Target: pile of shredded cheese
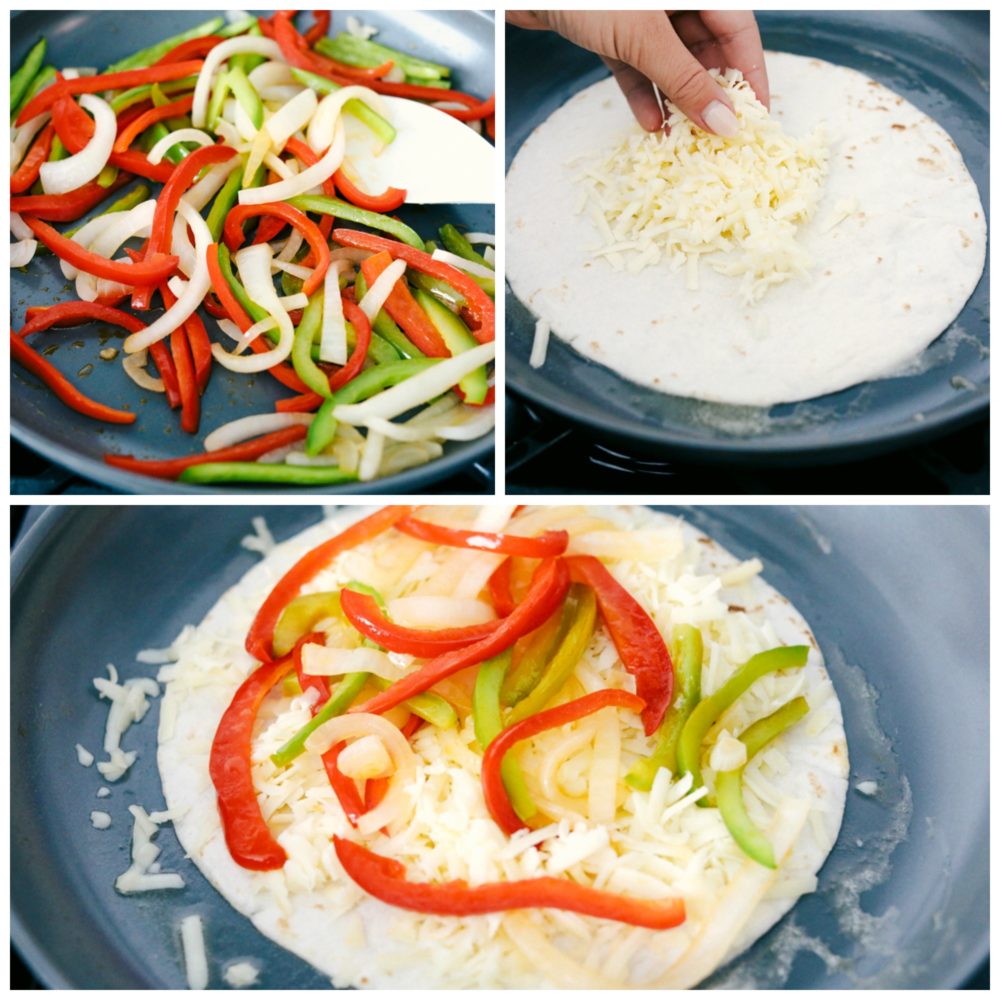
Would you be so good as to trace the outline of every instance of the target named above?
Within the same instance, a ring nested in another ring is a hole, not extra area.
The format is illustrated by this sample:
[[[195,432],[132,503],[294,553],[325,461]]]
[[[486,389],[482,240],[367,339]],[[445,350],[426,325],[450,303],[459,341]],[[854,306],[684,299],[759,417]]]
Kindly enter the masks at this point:
[[[814,217],[826,176],[829,150],[821,127],[802,139],[790,137],[758,100],[738,69],[710,71],[726,92],[736,112],[740,133],[730,140],[701,130],[674,105],[668,103],[667,133],[644,133],[636,126],[609,155],[588,166],[579,178],[585,188],[579,211],[588,208],[604,241],[594,256],[606,258],[614,269],[636,273],[666,258],[673,269],[685,268],[688,289],[698,290],[701,257],[713,255],[707,263],[717,272],[740,278],[740,293],[747,304],[759,301],[770,288],[797,275],[807,277],[812,261],[798,239],[798,228]]]

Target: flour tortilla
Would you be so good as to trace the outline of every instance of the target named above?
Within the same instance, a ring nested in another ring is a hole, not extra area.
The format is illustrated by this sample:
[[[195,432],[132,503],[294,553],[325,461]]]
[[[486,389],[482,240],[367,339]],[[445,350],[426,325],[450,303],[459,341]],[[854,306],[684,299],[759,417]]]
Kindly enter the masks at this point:
[[[340,871],[331,847],[324,855],[315,888],[290,888],[295,876],[302,881],[303,854],[291,828],[278,837],[291,857],[282,872],[252,872],[236,866],[226,849],[208,769],[210,744],[219,720],[240,681],[257,665],[242,647],[253,614],[278,577],[306,551],[335,534],[361,511],[324,522],[279,546],[219,600],[194,633],[180,639],[181,656],[166,687],[161,712],[158,760],[166,802],[185,852],[224,897],[270,939],[309,962],[339,986],[444,988],[693,985],[751,944],[815,884],[815,876],[838,836],[846,796],[848,759],[840,707],[809,626],[789,602],[759,578],[722,590],[723,600],[738,600],[749,617],[772,625],[777,643],[809,643],[813,648],[800,680],[810,706],[809,717],[782,737],[782,751],[795,766],[774,780],[785,804],[801,810],[806,822],[779,874],[780,883],[753,910],[735,939],[725,943],[725,954],[688,947],[693,936],[733,910],[740,899],[688,899],[689,920],[682,927],[659,933],[590,918],[572,918],[573,935],[548,911],[530,911],[462,919],[426,917],[392,908],[364,895]],[[696,553],[699,574],[721,573],[740,564],[736,558],[689,525],[681,524],[687,550]],[[599,509],[626,527],[660,528],[676,520],[645,509]],[[485,948],[472,953],[464,929],[474,926],[494,928]],[[766,869],[740,857],[737,877],[772,881]],[[343,834],[350,830],[329,794],[330,829]],[[632,950],[621,973],[612,973],[613,956],[624,946]]]
[[[589,254],[603,243],[590,216],[578,213],[577,158],[597,159],[627,131],[638,129],[615,82],[609,78],[576,94],[528,136],[507,174],[507,278],[515,295],[576,350],[633,381],[667,393],[728,404],[766,406],[812,398],[892,373],[923,350],[954,321],[978,282],[985,260],[986,224],[977,189],[953,141],[940,125],[894,92],[855,70],[788,53],[767,53],[773,113],[792,136],[805,136],[822,123],[831,149],[828,180],[815,218],[800,230],[800,241],[815,263],[809,280],[796,278],[770,290],[754,307],[742,304],[738,278],[723,276],[703,264],[697,292],[686,289],[684,269],[671,272],[668,260],[635,274],[615,272],[607,261]],[[839,202],[855,198],[859,211],[824,233]]]

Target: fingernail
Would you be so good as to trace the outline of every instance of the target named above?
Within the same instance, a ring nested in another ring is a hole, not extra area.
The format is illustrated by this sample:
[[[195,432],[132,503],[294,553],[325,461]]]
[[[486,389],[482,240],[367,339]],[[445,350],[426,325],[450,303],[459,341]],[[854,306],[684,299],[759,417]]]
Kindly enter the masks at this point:
[[[719,101],[712,101],[703,112],[702,118],[711,131],[720,136],[729,138],[738,135],[738,122],[736,117],[729,107]]]

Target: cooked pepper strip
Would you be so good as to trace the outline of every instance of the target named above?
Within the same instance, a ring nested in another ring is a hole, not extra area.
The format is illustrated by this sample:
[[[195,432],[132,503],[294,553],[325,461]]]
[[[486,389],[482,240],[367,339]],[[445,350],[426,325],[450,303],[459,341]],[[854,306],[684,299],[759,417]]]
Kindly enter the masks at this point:
[[[511,662],[511,655],[509,650],[484,662],[478,670],[473,694],[473,717],[476,740],[484,751],[504,728],[500,700],[500,690]],[[502,781],[517,816],[527,824],[537,813],[537,808],[529,792],[519,762],[512,757],[502,762],[500,768]]]
[[[411,536],[435,544],[540,559],[563,555],[569,542],[569,535],[565,530],[547,531],[537,537],[530,537],[453,528],[409,517],[399,523],[398,529]]]
[[[624,778],[625,782],[635,789],[649,791],[657,773],[662,768],[666,768],[673,774],[677,774],[677,748],[684,725],[700,699],[703,652],[702,636],[700,630],[690,625],[681,625],[674,628],[673,657],[676,682],[676,694],[658,730],[656,747],[650,757],[638,760]]]
[[[31,316],[18,332],[18,336],[24,337],[56,326],[60,327],[71,326],[93,321],[108,323],[121,327],[131,332],[141,330],[145,325],[142,321],[128,313],[96,302],[72,301],[57,304],[47,307],[34,307]]]
[[[594,589],[601,614],[625,667],[635,677],[636,693],[647,703],[642,715],[646,736],[652,735],[659,726],[670,704],[673,691],[673,667],[668,649],[659,630],[649,615],[598,559],[592,556],[574,556],[568,559],[573,579],[587,584]]]
[[[483,758],[481,772],[484,795],[487,807],[494,820],[506,834],[512,835],[524,827],[511,805],[502,780],[500,768],[506,754],[515,744],[547,730],[563,726],[608,707],[619,707],[641,712],[644,706],[643,700],[636,695],[622,690],[606,689],[591,693],[529,717],[504,729],[487,747]]]
[[[399,358],[406,359],[426,356],[402,331],[399,327],[383,308],[379,312],[372,323],[373,333],[385,340],[393,347]],[[367,292],[367,284],[363,274],[360,270],[356,273],[354,287],[355,301],[360,301]],[[333,217],[324,217],[331,221]]]
[[[28,216],[23,219],[38,238],[57,256],[84,272],[130,285],[158,284],[168,278],[176,268],[178,261],[176,256],[159,255],[139,263],[128,263],[109,260],[88,250],[72,240],[64,237],[52,227],[36,218]]]
[[[189,95],[171,103],[149,109],[136,117],[118,132],[113,149],[117,152],[125,152],[136,138],[148,128],[168,118],[191,111],[193,101],[193,95]]]
[[[333,229],[333,239],[342,245],[371,250],[374,254],[385,249],[395,258],[404,260],[413,269],[448,282],[465,297],[468,310],[478,326],[471,331],[479,343],[494,341],[495,329],[495,310],[494,303],[478,284],[463,272],[439,260],[435,260],[422,250],[406,244],[350,229]],[[302,199],[296,198],[292,202],[298,204]],[[339,213],[345,218],[349,218],[345,213]]]
[[[490,636],[458,650],[437,656],[418,669],[354,710],[381,714],[416,694],[424,691],[460,670],[488,659],[511,647],[517,639],[536,628],[547,619],[563,599],[569,585],[569,577],[563,559],[542,562],[524,599]]]
[[[466,627],[431,630],[408,628],[391,621],[381,612],[373,597],[345,588],[341,593],[341,608],[348,621],[363,635],[389,651],[425,658],[429,658],[464,648],[493,634],[500,626],[503,619]]]
[[[71,80],[62,80],[39,93],[27,103],[18,116],[16,124],[20,125],[43,112],[50,110],[57,100],[66,95],[77,95],[124,89],[159,82],[170,81],[199,73],[202,66],[202,60],[195,60],[115,73],[81,77]]]
[[[458,719],[456,711],[446,699],[432,692],[424,692],[406,700],[403,704],[412,714],[438,728],[447,729],[456,727]],[[385,690],[393,682],[372,675],[370,679],[372,684],[381,690]]]
[[[192,354],[185,325],[183,323],[170,333],[170,352],[176,369],[181,402],[181,427],[185,432],[193,434],[197,432],[200,419],[200,399]],[[165,309],[170,309],[178,301],[165,283],[159,289]]]
[[[246,638],[246,650],[262,662],[273,657],[272,646],[275,628],[283,610],[298,594],[300,590],[342,552],[349,550],[380,535],[410,513],[411,508],[401,505],[382,509],[357,522],[304,555],[285,573],[272,590],[257,613]]]
[[[454,356],[477,346],[477,342],[459,316],[455,315],[452,311],[424,290],[417,288],[414,293],[414,297],[421,309],[428,317],[443,339],[450,355]],[[456,393],[469,405],[483,405],[489,393],[488,375],[487,366],[483,365],[463,377],[455,388]]]
[[[257,714],[263,701],[275,686],[294,669],[294,654],[270,663],[262,664],[240,685],[220,720],[212,744],[209,765],[210,776],[217,795],[218,809],[229,853],[235,862],[242,867],[262,871],[280,869],[288,857],[268,828],[257,800],[253,780],[251,757],[252,736]]]
[[[335,172],[333,179],[342,196],[349,202],[365,210],[383,213],[393,211],[403,205],[406,199],[407,190],[389,187],[381,195],[373,195],[363,191],[355,185],[341,168]]]
[[[323,195],[299,195],[288,200],[288,203],[302,211],[334,216],[334,217],[388,233],[414,248],[422,249],[424,244],[419,234],[402,222],[389,216],[359,208],[345,201]],[[375,252],[386,247],[374,247]],[[350,229],[343,232],[355,232]],[[373,249],[368,246],[363,249]]]
[[[405,866],[395,860],[376,854],[365,847],[334,835],[333,840],[338,858],[346,874],[368,894],[389,905],[412,911],[450,916],[464,916],[518,909],[554,908],[584,914],[638,926],[661,929],[677,926],[685,920],[684,902],[678,899],[650,900],[629,898],[550,876],[470,887],[464,880],[438,884],[407,882]]]
[[[311,296],[322,283],[330,263],[329,247],[320,230],[304,213],[284,202],[271,202],[257,205],[236,205],[229,211],[224,228],[224,238],[230,252],[235,252],[245,240],[242,224],[249,218],[260,216],[273,216],[288,223],[301,233],[313,252],[315,263],[314,271],[305,281],[302,287],[303,294]]]
[[[19,68],[10,78],[10,109],[12,114],[20,103],[42,66],[44,60],[47,43],[46,38],[42,37],[32,48]]]
[[[394,140],[396,133],[391,124],[368,105],[355,97],[344,104],[344,111],[366,126],[385,146]],[[324,95],[340,90],[342,85],[336,83],[321,75],[293,67],[291,71],[294,79]]]
[[[446,250],[459,256],[488,268],[493,269],[491,264],[480,254],[474,248],[464,235],[453,224],[447,224],[439,228],[439,234]]]
[[[357,475],[335,466],[298,466],[281,463],[239,462],[217,462],[205,462],[185,469],[178,477],[178,481],[190,483],[224,483],[228,482],[257,483],[276,485],[316,486],[336,485],[357,480]]]
[[[116,190],[128,182],[128,177],[121,174],[110,187],[104,187],[95,180],[73,191],[60,195],[24,195],[10,198],[10,212],[54,222],[69,222],[79,219]]]
[[[715,780],[715,794],[721,817],[733,838],[744,853],[767,868],[776,869],[772,846],[764,833],[752,821],[746,811],[742,789],[742,778],[745,767],[757,753],[807,714],[809,707],[805,697],[797,697],[766,717],[752,724],[739,737],[747,749],[747,762],[739,768],[717,773]]]
[[[802,668],[808,659],[809,647],[803,645],[778,647],[757,654],[744,663],[719,689],[699,702],[683,727],[677,749],[677,761],[679,774],[691,773],[693,779],[692,790],[702,786],[701,759],[702,744],[707,733],[726,710],[761,677],[780,670]]]
[[[11,358],[44,382],[63,403],[85,416],[95,419],[117,424],[132,424],[136,419],[136,415],[130,412],[114,409],[91,399],[82,393],[46,359],[36,352],[11,330],[10,337]]]
[[[513,609],[515,605],[511,591],[511,580],[512,560],[509,556],[503,560],[489,578],[487,586],[491,602],[498,617],[506,617]]]
[[[206,452],[180,458],[160,460],[144,460],[129,455],[105,454],[104,459],[107,464],[139,474],[166,479],[175,479],[188,468],[200,464],[226,462],[253,461],[272,450],[292,443],[305,437],[306,429],[303,425],[294,425],[230,447],[213,452]]]
[[[41,131],[34,141],[32,146],[10,178],[10,190],[12,194],[20,194],[29,189],[39,177],[41,166],[48,161],[55,133],[54,127],[50,122]]]
[[[513,724],[539,712],[555,697],[572,675],[591,640],[596,622],[597,604],[593,590],[580,584],[572,584],[561,616],[560,634],[553,654],[532,688],[513,708],[508,718],[508,724]]]

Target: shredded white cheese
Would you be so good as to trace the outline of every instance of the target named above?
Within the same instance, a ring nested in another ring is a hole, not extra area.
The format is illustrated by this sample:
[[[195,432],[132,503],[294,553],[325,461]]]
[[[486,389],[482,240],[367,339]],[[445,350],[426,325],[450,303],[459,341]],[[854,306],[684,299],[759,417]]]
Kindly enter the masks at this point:
[[[856,783],[855,790],[864,795],[869,796],[875,795],[878,791],[878,786],[877,782],[870,780],[867,780]]]
[[[161,873],[157,860],[161,850],[151,841],[158,831],[158,824],[140,805],[130,805],[129,810],[134,819],[131,850],[132,863],[128,869],[115,880],[115,887],[118,892],[125,894],[166,889],[179,889],[184,887],[185,883],[181,875],[176,873]],[[152,814],[159,817],[164,814]]]
[[[546,320],[539,318],[536,322],[533,344],[528,364],[533,368],[539,368],[543,366],[546,359],[551,330],[550,325]]]
[[[208,963],[204,937],[202,918],[196,913],[183,918],[180,925],[181,940],[188,985],[191,990],[203,990],[207,988],[209,980]]]
[[[232,988],[241,989],[253,986],[258,982],[259,970],[253,963],[246,961],[229,964],[222,975],[226,983]]]
[[[241,546],[250,551],[258,553],[263,556],[267,556],[276,546],[275,540],[267,525],[266,520],[263,516],[255,516],[252,520],[253,533],[246,536],[241,540]]]
[[[78,742],[75,747],[78,761],[83,767],[90,767],[94,761],[94,755],[80,744]]]
[[[709,71],[726,91],[739,121],[739,135],[728,139],[700,130],[675,105],[667,103],[668,134],[631,131],[609,155],[590,165],[580,177],[588,196],[589,211],[603,238],[594,256],[605,257],[614,268],[638,272],[666,258],[673,269],[685,268],[688,289],[698,290],[701,258],[719,273],[741,278],[740,293],[747,304],[759,301],[769,288],[797,275],[807,277],[812,261],[797,238],[799,227],[814,217],[826,176],[829,149],[821,128],[800,139],[789,136],[758,100],[738,70]]]
[[[133,764],[137,756],[135,751],[126,752],[121,749],[121,739],[132,724],[141,721],[150,707],[149,698],[159,695],[159,686],[153,679],[143,677],[133,678],[118,684],[118,675],[114,665],[108,664],[108,678],[95,677],[92,682],[102,698],[108,699],[110,703],[104,738],[104,750],[109,756],[107,761],[98,762],[97,768],[105,779],[112,782],[120,779]]]
[[[110,796],[111,792],[110,789],[105,786],[101,786],[96,793],[96,797],[103,798]]]
[[[107,829],[111,824],[111,816],[106,812],[95,810],[90,813],[90,822],[93,827],[100,830]]]

